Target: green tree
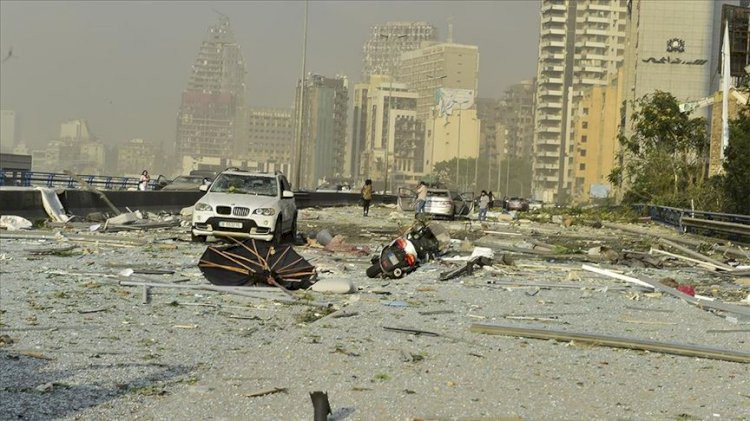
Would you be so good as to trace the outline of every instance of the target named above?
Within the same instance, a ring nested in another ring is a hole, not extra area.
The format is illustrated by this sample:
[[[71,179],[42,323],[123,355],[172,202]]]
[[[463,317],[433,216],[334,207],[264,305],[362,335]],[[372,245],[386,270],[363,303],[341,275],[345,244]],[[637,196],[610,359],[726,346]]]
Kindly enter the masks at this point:
[[[690,207],[693,199],[696,207],[707,210],[715,209],[716,205],[709,194],[711,184],[707,182],[707,170],[709,143],[705,118],[691,118],[689,113],[680,112],[678,100],[669,93],[657,91],[636,101],[631,120],[633,133],[630,137],[620,136],[621,149],[620,166],[615,167],[610,176],[610,182],[623,183],[626,190],[623,201],[631,203],[644,202],[668,206]]]
[[[723,164],[724,172],[724,190],[727,201],[727,211],[745,214],[750,214],[750,106],[746,106],[744,112],[740,112],[738,118],[730,122],[730,141],[725,151],[725,160]]]
[[[493,159],[489,159],[486,155],[478,158],[478,167],[475,172],[476,159],[461,159],[459,163],[459,182],[458,190],[478,192],[482,190],[492,191],[497,198],[503,195],[526,196],[530,194],[531,178],[531,161],[522,159],[504,159],[499,163]],[[436,163],[434,170],[431,174],[425,177],[426,181],[450,188],[456,188],[456,158]],[[509,174],[509,180],[505,179]]]

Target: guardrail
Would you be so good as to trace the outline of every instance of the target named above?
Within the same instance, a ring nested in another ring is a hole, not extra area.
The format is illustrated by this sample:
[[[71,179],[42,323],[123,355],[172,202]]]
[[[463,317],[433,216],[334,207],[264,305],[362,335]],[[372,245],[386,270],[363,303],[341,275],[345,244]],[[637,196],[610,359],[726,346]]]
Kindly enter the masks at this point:
[[[8,170],[0,169],[0,186],[32,187],[32,186],[73,189],[80,188],[79,184],[76,179],[66,174],[45,172]],[[139,178],[133,177],[121,177],[94,175],[80,175],[89,184],[102,190],[123,190],[134,189],[138,187]],[[149,189],[153,189],[157,185],[154,179],[149,184]]]
[[[671,226],[682,232],[692,232],[705,234],[711,236],[729,236],[732,240],[750,241],[750,215],[709,212],[697,210],[642,204],[638,204],[634,206],[637,210],[650,216],[652,220]]]

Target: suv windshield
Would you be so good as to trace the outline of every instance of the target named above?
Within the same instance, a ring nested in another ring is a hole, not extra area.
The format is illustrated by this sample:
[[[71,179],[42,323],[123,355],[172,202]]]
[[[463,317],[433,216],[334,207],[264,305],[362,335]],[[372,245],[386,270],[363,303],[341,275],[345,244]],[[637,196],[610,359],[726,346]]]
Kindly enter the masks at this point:
[[[220,174],[214,182],[210,190],[211,192],[251,194],[267,196],[277,196],[278,192],[277,180],[273,177],[249,175],[229,174]]]

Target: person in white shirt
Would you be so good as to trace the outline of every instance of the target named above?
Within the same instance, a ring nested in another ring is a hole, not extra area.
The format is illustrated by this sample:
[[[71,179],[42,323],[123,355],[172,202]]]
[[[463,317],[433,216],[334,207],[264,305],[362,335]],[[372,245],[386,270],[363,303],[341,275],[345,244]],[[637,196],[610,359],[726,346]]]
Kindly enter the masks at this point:
[[[425,212],[424,211],[427,195],[427,186],[424,181],[420,181],[420,184],[417,190],[417,197],[415,211],[417,214]]]
[[[487,220],[486,219],[488,208],[490,202],[490,198],[486,191],[482,190],[479,200],[479,212],[478,219],[481,221]]]
[[[143,170],[142,174],[141,174],[138,186],[138,190],[142,191],[146,191],[148,186],[149,181],[150,183],[150,178],[149,174],[147,170]]]

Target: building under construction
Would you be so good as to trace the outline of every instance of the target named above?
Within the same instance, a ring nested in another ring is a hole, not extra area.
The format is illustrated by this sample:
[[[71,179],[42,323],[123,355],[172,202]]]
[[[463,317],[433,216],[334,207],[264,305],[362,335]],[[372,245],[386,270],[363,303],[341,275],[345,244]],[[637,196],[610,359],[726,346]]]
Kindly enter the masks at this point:
[[[183,92],[177,120],[176,153],[180,162],[185,156],[194,157],[229,157],[243,148],[240,139],[244,138],[244,124],[245,78],[246,70],[245,63],[227,17],[221,16],[218,24],[210,26],[207,38],[203,41],[191,73],[187,88]]]
[[[435,27],[425,22],[388,22],[384,24],[371,27],[370,36],[363,48],[363,80],[367,80],[368,76],[373,74],[388,75],[394,76],[402,53],[420,48],[423,41],[434,41],[438,38]]]

